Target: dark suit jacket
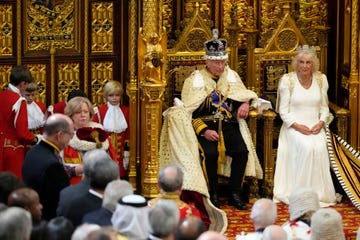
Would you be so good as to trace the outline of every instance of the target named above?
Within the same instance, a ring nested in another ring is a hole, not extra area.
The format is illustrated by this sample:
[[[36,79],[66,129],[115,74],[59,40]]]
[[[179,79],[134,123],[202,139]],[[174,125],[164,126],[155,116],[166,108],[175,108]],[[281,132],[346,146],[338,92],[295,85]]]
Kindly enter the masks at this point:
[[[97,210],[102,207],[102,199],[95,195],[89,192],[86,193],[81,195],[79,195],[72,199],[72,200],[69,204],[69,206],[62,216],[63,216],[71,220],[75,228],[81,224],[82,219],[84,215],[90,212]]]
[[[63,165],[59,162],[54,149],[51,145],[44,141],[42,141],[33,147],[27,152],[22,169],[23,180],[25,185],[37,191],[39,195],[41,204],[43,205],[42,213],[43,219],[48,220],[56,217],[56,209],[58,204],[60,191],[70,185],[68,176],[64,169]]]
[[[64,215],[64,213],[69,211],[70,204],[73,200],[75,198],[80,195],[86,194],[89,190],[90,188],[89,181],[86,179],[82,179],[80,182],[74,185],[71,185],[61,190],[60,195],[60,197],[56,212],[58,216],[60,216]]]
[[[87,223],[96,224],[102,226],[112,226],[111,219],[113,212],[103,207],[100,208],[100,209],[90,212],[85,215],[82,220],[82,223]]]

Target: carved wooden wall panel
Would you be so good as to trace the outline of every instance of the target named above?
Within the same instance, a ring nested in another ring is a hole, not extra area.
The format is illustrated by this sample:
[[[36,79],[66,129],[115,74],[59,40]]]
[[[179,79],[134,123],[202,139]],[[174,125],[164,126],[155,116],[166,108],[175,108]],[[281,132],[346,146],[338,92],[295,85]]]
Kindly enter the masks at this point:
[[[127,52],[128,38],[127,32],[128,26],[127,22],[128,2],[124,1],[109,0],[105,1],[99,0],[54,0],[50,1],[30,0],[14,0],[0,1],[0,69],[4,69],[0,74],[3,80],[1,88],[8,84],[8,69],[17,64],[23,64],[28,66],[38,82],[40,89],[37,99],[48,105],[66,99],[68,93],[74,89],[82,89],[94,104],[103,104],[102,87],[107,81],[112,79],[122,82],[125,88],[128,70]]]

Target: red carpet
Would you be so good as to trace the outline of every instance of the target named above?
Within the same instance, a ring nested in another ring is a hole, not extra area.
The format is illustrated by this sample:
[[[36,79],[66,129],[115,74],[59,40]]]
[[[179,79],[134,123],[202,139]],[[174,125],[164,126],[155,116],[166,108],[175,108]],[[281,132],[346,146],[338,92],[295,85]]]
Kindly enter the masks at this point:
[[[248,211],[242,211],[238,210],[233,207],[226,205],[226,200],[221,200],[222,205],[221,209],[225,211],[228,217],[228,228],[225,235],[231,240],[235,239],[236,234],[240,234],[242,230],[246,233],[254,231],[250,217],[250,212],[252,204],[248,204]],[[351,201],[346,199],[341,203],[333,207],[342,214],[343,218],[343,223],[345,235],[347,240],[355,240],[357,231],[360,225],[360,211],[352,205]],[[278,218],[276,224],[280,225],[286,222],[289,218],[288,211],[288,205],[281,203],[277,204],[278,208]]]

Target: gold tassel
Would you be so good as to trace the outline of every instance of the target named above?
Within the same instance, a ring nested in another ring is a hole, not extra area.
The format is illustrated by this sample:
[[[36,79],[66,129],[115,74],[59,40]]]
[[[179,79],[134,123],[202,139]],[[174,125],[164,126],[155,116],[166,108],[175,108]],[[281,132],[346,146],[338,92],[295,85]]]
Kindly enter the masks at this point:
[[[91,132],[91,136],[92,136],[96,143],[96,148],[102,148],[102,142],[100,142],[99,137],[99,132],[97,132],[96,130]]]
[[[220,119],[219,122],[219,126],[218,130],[219,137],[217,149],[218,151],[218,174],[222,172],[222,165],[225,163],[226,159],[226,150],[225,146],[223,133],[222,130],[222,119]]]

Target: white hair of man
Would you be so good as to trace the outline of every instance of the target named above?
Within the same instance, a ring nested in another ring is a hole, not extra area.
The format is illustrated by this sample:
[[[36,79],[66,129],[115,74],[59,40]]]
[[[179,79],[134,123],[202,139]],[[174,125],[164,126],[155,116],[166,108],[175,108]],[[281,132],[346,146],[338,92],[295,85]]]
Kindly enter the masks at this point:
[[[86,152],[83,157],[83,167],[84,177],[87,179],[91,178],[89,177],[90,173],[93,168],[94,164],[100,159],[103,159],[110,158],[109,154],[104,150],[102,149],[95,149]]]
[[[23,208],[17,207],[8,207],[0,212],[0,240],[19,240],[30,239],[30,236],[32,227],[32,223],[31,214]]]
[[[176,203],[172,200],[159,200],[156,204],[152,206],[149,212],[149,220],[151,231],[150,233],[154,236],[160,238],[164,238],[170,236],[175,233],[176,228],[179,222],[179,211]]]
[[[274,225],[269,225],[264,229],[263,236],[263,240],[287,240],[287,234],[285,230],[280,226]]]
[[[124,180],[121,180],[117,179],[119,180],[114,180],[107,184],[104,194],[103,199],[102,206],[107,209],[113,212],[116,210],[116,206],[119,200],[123,197],[127,195],[133,194],[134,191],[132,186],[128,181]]]
[[[96,224],[92,224],[84,223],[76,228],[72,235],[71,240],[85,240],[88,235],[89,234],[94,231],[102,228],[100,226]]]
[[[256,201],[252,207],[251,212],[250,218],[252,219],[255,230],[261,229],[266,227],[275,223],[277,216],[277,207],[275,203],[270,199],[265,198],[261,198]]]

